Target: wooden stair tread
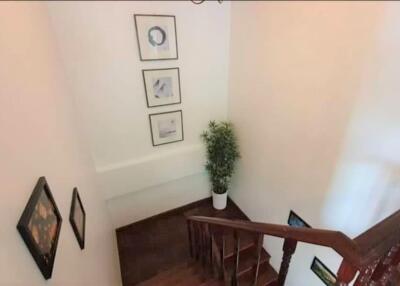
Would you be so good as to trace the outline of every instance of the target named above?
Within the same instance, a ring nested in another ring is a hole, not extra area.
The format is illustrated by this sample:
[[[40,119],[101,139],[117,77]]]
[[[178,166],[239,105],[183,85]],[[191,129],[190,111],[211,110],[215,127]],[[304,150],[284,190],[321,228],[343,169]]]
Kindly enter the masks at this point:
[[[239,277],[239,276],[243,275],[249,271],[253,270],[253,268],[255,268],[257,264],[257,248],[254,246],[251,247],[246,249],[242,251],[240,251],[239,256],[239,264],[237,276]],[[232,274],[234,270],[235,257],[233,256],[232,256],[225,260],[226,269],[227,267],[230,276]],[[260,266],[265,263],[269,262],[270,255],[263,249],[262,249],[261,253],[260,262]]]
[[[184,263],[165,271],[161,272],[149,279],[142,282],[136,285],[144,286],[167,285],[176,285],[182,281],[182,280],[187,279],[193,276],[197,277],[202,274],[202,269],[195,264],[197,263]]]
[[[258,279],[257,284],[256,286],[266,286],[277,279],[278,278],[278,274],[277,273],[272,267],[269,263],[263,263],[260,267]],[[253,271],[249,271],[243,275],[238,278],[238,284],[241,286],[254,286],[255,269],[251,270]]]
[[[239,232],[240,244],[240,251],[243,251],[256,245],[256,235],[248,232]],[[225,254],[224,258],[227,259],[233,256],[235,247],[235,242],[234,238],[233,231],[228,231],[230,232],[225,231]],[[216,241],[219,248],[222,249],[222,232],[216,231],[215,234]]]

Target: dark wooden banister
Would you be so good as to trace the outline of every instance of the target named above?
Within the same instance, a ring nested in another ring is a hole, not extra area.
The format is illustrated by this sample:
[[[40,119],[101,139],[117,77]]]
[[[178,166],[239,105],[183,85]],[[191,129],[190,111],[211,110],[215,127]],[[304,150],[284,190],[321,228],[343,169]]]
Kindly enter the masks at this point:
[[[354,285],[367,285],[364,281],[383,281],[383,279],[389,279],[387,273],[394,271],[400,260],[400,210],[373,227],[354,239],[350,238],[341,232],[321,229],[314,229],[264,223],[199,216],[194,216],[188,217],[188,222],[194,222],[212,226],[216,226],[233,229],[235,231],[244,231],[284,238],[285,239],[284,250],[284,256],[281,267],[279,280],[276,285],[283,285],[285,279],[291,256],[295,250],[296,243],[301,242],[323,246],[331,248],[343,257],[343,261],[338,273],[338,281],[337,285],[346,285],[355,278],[359,270],[360,274]]]
[[[358,248],[354,241],[341,232],[335,231],[315,229],[296,227],[281,225],[247,221],[235,220],[231,220],[218,218],[198,216],[193,216],[188,218],[193,221],[211,224],[225,227],[268,235],[278,237],[291,239],[302,242],[324,246],[333,248],[337,252],[344,257],[348,258],[349,261],[357,265],[359,264]]]
[[[400,237],[400,210],[390,216],[380,222],[354,239],[354,242],[359,246],[362,258],[360,264],[365,265],[377,259],[390,250],[390,248],[398,242]]]

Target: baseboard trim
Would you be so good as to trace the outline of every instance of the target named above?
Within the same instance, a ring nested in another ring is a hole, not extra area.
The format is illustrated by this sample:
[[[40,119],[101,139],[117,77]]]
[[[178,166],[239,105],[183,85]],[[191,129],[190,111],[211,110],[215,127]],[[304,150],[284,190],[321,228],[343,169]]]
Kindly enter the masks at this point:
[[[124,226],[117,228],[116,231],[117,233],[125,230],[132,227],[133,226],[137,226],[143,224],[149,223],[154,220],[173,215],[179,213],[185,212],[185,211],[196,207],[207,202],[212,203],[212,197],[207,197],[207,198],[196,201],[164,212],[158,214],[144,219],[139,221],[134,222]],[[228,203],[232,204],[247,220],[251,220],[249,218],[232,199],[228,196]]]
[[[177,213],[183,212],[189,209],[194,208],[197,206],[202,204],[208,201],[212,204],[212,199],[211,197],[207,197],[207,198],[196,201],[180,207],[169,210],[141,220],[135,222],[118,228],[117,227],[116,232],[124,231],[126,229],[132,227],[132,226],[151,222],[152,220],[156,220],[167,216],[173,215]]]

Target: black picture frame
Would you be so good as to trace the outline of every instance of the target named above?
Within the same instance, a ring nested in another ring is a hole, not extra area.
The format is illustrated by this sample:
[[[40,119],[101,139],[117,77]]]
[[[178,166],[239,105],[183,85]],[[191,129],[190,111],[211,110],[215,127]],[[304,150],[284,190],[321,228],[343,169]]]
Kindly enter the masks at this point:
[[[71,205],[69,220],[77,240],[79,245],[82,250],[85,248],[85,244],[86,222],[86,213],[84,208],[77,188],[74,188],[73,191]],[[80,209],[83,217],[82,217],[81,230],[79,230],[79,224],[75,219],[75,214],[77,205]]]
[[[51,278],[53,270],[62,223],[62,218],[45,177],[40,177],[30,197],[17,225],[17,229],[44,277],[46,280]],[[45,237],[50,237],[53,236],[52,241],[43,241]],[[47,225],[43,225],[43,223],[48,223]],[[46,249],[51,245],[50,249]],[[51,209],[45,207],[49,207],[50,205]]]
[[[147,107],[150,108],[165,106],[175,105],[180,104],[182,103],[181,90],[180,70],[179,67],[174,67],[170,68],[150,69],[144,69],[142,70],[142,74],[145,92],[146,100]],[[179,102],[170,103],[170,104],[150,105],[148,95],[149,97],[148,93],[145,74],[146,72],[157,71],[162,71],[165,70],[177,70],[178,82],[179,98]]]
[[[136,35],[139,53],[139,57],[141,61],[148,61],[167,60],[176,60],[179,58],[178,45],[178,41],[176,19],[175,15],[157,14],[134,14],[134,18]],[[174,25],[175,41],[176,51],[176,55],[175,57],[163,58],[144,58],[142,52],[142,51],[140,43],[138,27],[137,22],[137,18],[139,17],[169,17],[173,18]]]
[[[336,285],[337,277],[321,260],[316,257],[314,257],[313,261],[310,267],[310,268],[320,279],[325,285],[330,286],[334,286]]]
[[[184,137],[183,120],[183,115],[182,110],[176,110],[172,111],[164,112],[149,114],[149,118],[150,128],[151,134],[152,144],[154,147],[158,146],[163,145],[174,143],[184,141]],[[153,135],[152,117],[153,117],[166,114],[171,114],[174,113],[180,113],[181,123],[181,133],[182,135],[180,139],[175,140],[164,143],[162,143],[156,144],[155,142],[154,133]]]
[[[295,227],[306,227],[311,228],[311,226],[306,222],[297,214],[292,210],[291,209],[288,218],[288,222],[287,220],[288,225]]]

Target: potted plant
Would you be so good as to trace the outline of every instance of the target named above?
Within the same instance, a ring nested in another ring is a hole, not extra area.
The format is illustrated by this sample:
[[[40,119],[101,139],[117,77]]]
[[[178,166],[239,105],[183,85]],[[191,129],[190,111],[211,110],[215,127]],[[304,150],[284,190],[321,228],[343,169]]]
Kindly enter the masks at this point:
[[[216,123],[215,121],[211,121],[208,126],[208,129],[201,135],[206,145],[207,156],[206,169],[209,175],[212,187],[213,208],[220,210],[225,208],[227,203],[227,193],[230,181],[233,173],[236,160],[240,157],[240,155],[236,137],[234,133],[233,126],[230,122],[222,122]]]

